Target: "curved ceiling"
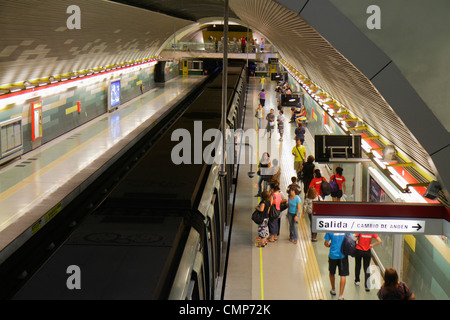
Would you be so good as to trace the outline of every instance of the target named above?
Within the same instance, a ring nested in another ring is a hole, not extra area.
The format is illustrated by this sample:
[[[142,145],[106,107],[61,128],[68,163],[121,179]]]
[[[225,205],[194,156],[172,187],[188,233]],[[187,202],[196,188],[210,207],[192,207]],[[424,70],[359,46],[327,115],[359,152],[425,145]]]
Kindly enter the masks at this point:
[[[38,0],[25,0],[23,1],[2,1],[0,13],[0,29],[2,33],[0,43],[0,85],[35,79],[124,62],[155,56],[164,42],[177,30],[189,25],[192,21],[185,20],[150,11],[106,1],[80,0],[69,1],[53,0],[45,0],[45,6]],[[77,5],[80,9],[80,29],[68,29],[67,22],[71,15],[66,12],[69,5]]]
[[[261,33],[280,50],[283,58],[395,145],[426,170],[437,176],[444,185],[450,184],[450,172],[448,168],[449,150],[449,133],[431,113],[426,105],[385,52],[381,50],[360,31],[346,16],[336,14],[340,11],[331,3],[335,0],[310,1],[304,0],[230,0],[230,17],[237,19]],[[57,0],[46,0],[46,6],[38,5],[38,0],[2,1],[0,25],[3,32],[0,47],[0,84],[28,80],[71,71],[143,58],[155,55],[175,31],[185,29],[203,19],[223,16],[223,0],[75,0],[68,2]],[[81,30],[68,30],[65,22],[69,16],[66,11],[68,5],[78,5],[81,10]],[[433,81],[432,77],[424,71],[423,75]],[[416,117],[413,113],[420,114],[420,125]]]

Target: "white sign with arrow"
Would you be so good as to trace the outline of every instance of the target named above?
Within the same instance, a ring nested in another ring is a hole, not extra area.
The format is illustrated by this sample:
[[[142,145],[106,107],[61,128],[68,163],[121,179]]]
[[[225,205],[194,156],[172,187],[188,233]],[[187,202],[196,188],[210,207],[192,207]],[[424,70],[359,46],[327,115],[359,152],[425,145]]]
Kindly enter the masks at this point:
[[[407,234],[421,233],[425,232],[425,220],[393,219],[369,219],[361,218],[324,217],[316,216],[313,220],[313,232],[352,232],[357,233],[361,232],[370,233],[386,232],[393,233],[409,233]]]

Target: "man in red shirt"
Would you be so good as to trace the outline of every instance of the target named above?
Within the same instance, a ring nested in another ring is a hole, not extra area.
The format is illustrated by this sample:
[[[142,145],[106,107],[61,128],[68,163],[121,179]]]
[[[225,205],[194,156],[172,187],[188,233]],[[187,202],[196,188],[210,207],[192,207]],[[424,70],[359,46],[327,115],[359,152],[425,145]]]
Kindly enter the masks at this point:
[[[365,290],[368,291],[370,290],[368,280],[370,276],[369,268],[372,255],[370,249],[379,244],[383,242],[377,234],[361,234],[354,234],[357,240],[356,250],[355,255],[355,285],[359,286],[360,282],[361,259],[363,260],[363,264],[365,276]],[[372,239],[376,239],[378,241],[372,244]]]

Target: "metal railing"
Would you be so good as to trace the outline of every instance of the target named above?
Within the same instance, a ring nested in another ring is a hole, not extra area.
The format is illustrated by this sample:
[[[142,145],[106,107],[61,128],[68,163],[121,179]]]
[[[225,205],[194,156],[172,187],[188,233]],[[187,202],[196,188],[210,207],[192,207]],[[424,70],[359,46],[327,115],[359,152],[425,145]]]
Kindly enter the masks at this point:
[[[173,41],[166,46],[165,50],[182,51],[202,52],[215,53],[223,52],[223,45],[220,41],[216,43],[214,42],[198,43],[200,42],[176,42],[174,45]],[[230,41],[228,44],[228,53],[278,53],[278,50],[271,44],[265,44],[263,50],[257,45],[247,44],[243,49],[240,42],[236,42]]]

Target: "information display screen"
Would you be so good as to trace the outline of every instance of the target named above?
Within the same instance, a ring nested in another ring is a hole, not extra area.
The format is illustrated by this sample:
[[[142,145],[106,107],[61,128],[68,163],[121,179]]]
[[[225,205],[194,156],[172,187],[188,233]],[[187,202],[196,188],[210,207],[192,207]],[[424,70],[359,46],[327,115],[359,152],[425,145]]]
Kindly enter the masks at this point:
[[[113,81],[110,83],[109,94],[109,102],[110,100],[109,107],[112,108],[113,108],[119,105],[120,103],[120,97],[121,81],[119,80],[115,80],[117,81]]]

